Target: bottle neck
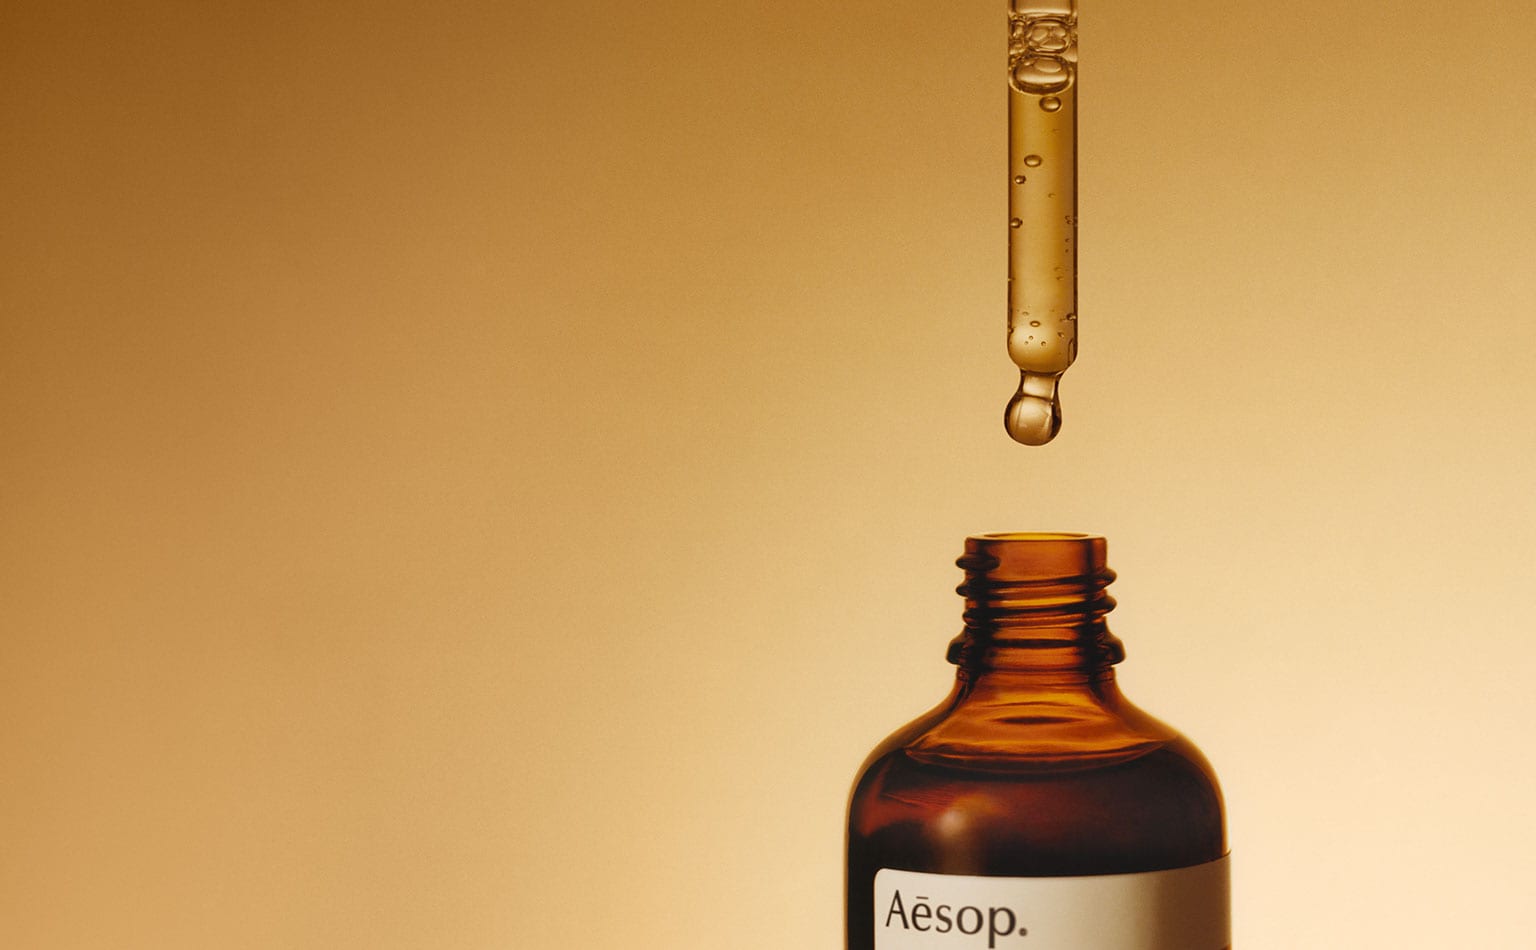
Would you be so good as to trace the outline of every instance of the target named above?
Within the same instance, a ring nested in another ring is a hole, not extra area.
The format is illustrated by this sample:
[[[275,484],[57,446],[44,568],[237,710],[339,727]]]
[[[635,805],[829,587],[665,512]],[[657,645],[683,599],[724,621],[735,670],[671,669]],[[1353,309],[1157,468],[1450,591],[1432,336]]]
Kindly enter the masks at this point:
[[[1115,576],[1106,565],[1106,543],[1101,537],[1054,534],[1008,534],[970,537],[959,563],[967,574],[958,591],[965,597],[964,629],[950,646],[949,659],[959,667],[954,690],[936,719],[905,748],[917,760],[960,767],[1010,768],[1061,767],[1116,761],[1141,754],[1168,736],[1121,697],[1112,667],[1125,656],[1120,642],[1109,631],[1104,619],[1115,603],[1105,589]]]
[[[948,660],[958,666],[961,681],[1033,680],[1068,685],[1113,681],[1112,667],[1124,658],[1123,644],[1109,631],[1105,617],[1116,604],[1106,589],[1116,576],[1106,563],[1106,543],[1102,537],[1064,534],[1000,534],[967,537],[964,554],[956,563],[965,571],[965,580],[956,590],[965,598],[964,629],[949,645]]]

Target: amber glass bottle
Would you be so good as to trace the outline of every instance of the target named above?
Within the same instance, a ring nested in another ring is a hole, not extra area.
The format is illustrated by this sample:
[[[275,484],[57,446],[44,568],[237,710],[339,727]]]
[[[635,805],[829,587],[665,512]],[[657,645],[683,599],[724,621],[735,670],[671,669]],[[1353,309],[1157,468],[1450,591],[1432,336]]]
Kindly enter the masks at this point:
[[[1221,796],[1212,769],[1192,742],[1123,699],[1112,671],[1125,652],[1104,621],[1114,602],[1105,589],[1113,579],[1102,537],[1062,534],[1000,534],[968,538],[963,557],[964,631],[950,644],[948,659],[958,667],[955,685],[945,702],[883,741],[866,760],[854,784],[848,814],[846,881],[846,950],[926,950],[1011,947],[1020,950],[1221,950],[1230,946],[1225,829]]]

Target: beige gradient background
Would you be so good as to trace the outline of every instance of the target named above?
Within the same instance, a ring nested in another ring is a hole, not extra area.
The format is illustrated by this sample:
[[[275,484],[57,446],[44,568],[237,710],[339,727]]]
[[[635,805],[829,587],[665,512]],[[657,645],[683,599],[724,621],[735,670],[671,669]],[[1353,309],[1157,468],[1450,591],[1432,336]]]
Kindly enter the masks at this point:
[[[1087,2],[1083,30],[1082,356],[1065,381],[1066,430],[1043,450],[1008,443],[999,420],[1014,379],[1004,348],[1003,0],[728,3],[125,3],[4,0],[0,29],[0,946],[44,950],[163,948],[840,948],[841,814],[848,781],[869,746],[947,689],[943,647],[959,625],[953,561],[967,532],[1028,528],[1098,531],[1110,538],[1127,693],[1197,738],[1219,768],[1231,806],[1237,945],[1245,949],[1528,947],[1536,844],[1536,499],[1536,12],[1519,2]]]

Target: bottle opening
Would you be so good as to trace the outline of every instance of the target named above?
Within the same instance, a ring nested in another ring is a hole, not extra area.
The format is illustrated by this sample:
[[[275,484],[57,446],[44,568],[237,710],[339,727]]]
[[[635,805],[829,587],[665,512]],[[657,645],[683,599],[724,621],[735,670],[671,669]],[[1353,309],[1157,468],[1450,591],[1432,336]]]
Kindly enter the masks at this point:
[[[985,540],[1051,541],[1056,540],[1078,540],[1098,538],[1102,536],[1091,534],[1071,532],[997,532],[981,534],[974,537]]]
[[[965,553],[956,563],[967,571],[967,582],[1014,583],[1048,582],[1065,583],[1081,582],[1088,586],[1103,587],[1115,576],[1107,568],[1107,540],[1099,535],[1063,532],[1003,532],[970,536],[965,541]]]

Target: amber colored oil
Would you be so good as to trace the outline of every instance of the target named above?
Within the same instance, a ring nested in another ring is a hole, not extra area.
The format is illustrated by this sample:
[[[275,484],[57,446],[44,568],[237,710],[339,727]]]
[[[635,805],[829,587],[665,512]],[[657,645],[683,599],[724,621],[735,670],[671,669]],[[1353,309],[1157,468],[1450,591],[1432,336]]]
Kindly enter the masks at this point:
[[[1008,353],[1020,372],[1020,382],[1004,413],[1005,429],[1014,440],[1027,445],[1043,445],[1056,437],[1062,421],[1059,381],[1078,355],[1077,186],[1078,21],[1076,0],[1010,0],[1008,68],[1009,147],[1008,236]]]
[[[1063,877],[1165,870],[1212,862],[1227,853],[1222,800],[1212,768],[1192,743],[1122,698],[1112,669],[1124,652],[1103,621],[1114,602],[1103,589],[1115,575],[1105,566],[1105,540],[1092,536],[1013,534],[969,538],[960,565],[965,568],[966,628],[950,646],[949,659],[959,667],[954,688],[942,705],[888,737],[868,758],[856,778],[848,813],[846,881],[847,950],[872,950],[874,943],[873,879],[881,868],[948,874],[1023,877]]]

